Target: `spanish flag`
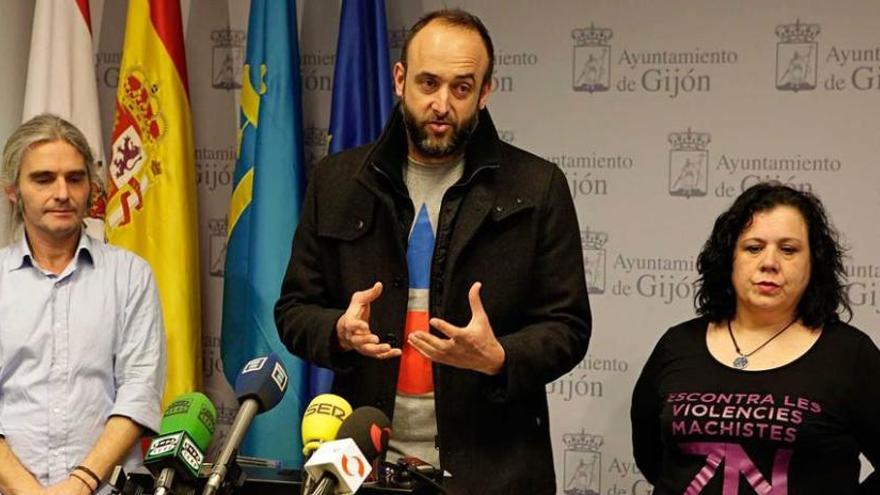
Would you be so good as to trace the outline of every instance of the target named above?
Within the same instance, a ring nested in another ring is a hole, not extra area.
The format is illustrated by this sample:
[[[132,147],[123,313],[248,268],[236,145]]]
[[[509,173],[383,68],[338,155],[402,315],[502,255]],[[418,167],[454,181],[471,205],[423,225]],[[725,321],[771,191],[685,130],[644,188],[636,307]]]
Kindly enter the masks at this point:
[[[106,231],[109,242],[133,251],[149,262],[155,275],[162,304],[168,354],[168,371],[163,403],[167,405],[174,396],[200,388],[201,365],[198,238],[197,231],[197,205],[193,140],[180,4],[178,0],[130,0],[128,9],[118,88],[107,181]]]

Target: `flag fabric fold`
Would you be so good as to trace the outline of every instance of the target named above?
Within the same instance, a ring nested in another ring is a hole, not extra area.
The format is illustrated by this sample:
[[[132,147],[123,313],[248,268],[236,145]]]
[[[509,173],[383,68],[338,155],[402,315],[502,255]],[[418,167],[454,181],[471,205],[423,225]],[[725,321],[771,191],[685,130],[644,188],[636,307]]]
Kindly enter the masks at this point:
[[[335,67],[329,132],[331,136],[329,152],[334,153],[369,143],[379,137],[393,106],[393,81],[390,65],[384,0],[344,0],[342,4]]]
[[[201,358],[198,234],[198,204],[195,175],[195,161],[183,35],[179,0],[129,0],[117,95],[114,127],[112,132],[110,160],[107,165],[107,196],[105,227],[109,242],[134,252],[149,261],[157,283],[166,331],[168,370],[163,402],[167,405],[176,395],[200,389],[202,368]]]
[[[53,113],[71,122],[81,130],[88,140],[94,155],[103,159],[99,108],[88,0],[37,0],[35,4],[23,112],[23,122],[41,113]]]
[[[302,442],[299,434],[301,417],[308,400],[305,396],[308,368],[304,361],[290,354],[280,342],[274,318],[274,305],[279,295],[302,202],[305,178],[303,161],[299,58],[295,3],[291,0],[251,0],[245,65],[242,74],[242,82],[238,153],[233,179],[233,192],[230,204],[224,287],[221,349],[225,375],[231,384],[247,360],[273,352],[277,352],[290,376],[288,391],[279,405],[255,418],[241,447],[241,452],[246,455],[281,460],[286,466],[300,467],[302,463]]]
[[[331,108],[329,153],[334,153],[366,144],[373,141],[380,135],[393,107],[393,82],[389,58],[389,49],[384,0],[343,0],[340,17]],[[310,396],[328,392],[332,385],[332,371],[314,366],[311,371]]]
[[[22,120],[26,121],[39,114],[48,113],[57,115],[72,123],[83,132],[101,171],[104,154],[94,59],[94,50],[91,29],[91,18],[88,0],[37,0],[35,4],[25,91]],[[95,237],[104,238],[103,223],[97,219],[103,217],[103,202],[99,199],[89,213],[88,230]]]

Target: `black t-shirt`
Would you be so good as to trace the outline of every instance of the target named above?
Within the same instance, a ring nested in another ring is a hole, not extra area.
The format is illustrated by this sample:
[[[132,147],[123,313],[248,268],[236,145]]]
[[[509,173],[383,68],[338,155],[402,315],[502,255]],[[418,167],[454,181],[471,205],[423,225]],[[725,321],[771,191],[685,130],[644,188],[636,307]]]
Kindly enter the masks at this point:
[[[634,454],[638,467],[655,488],[654,494],[784,495],[880,493],[880,474],[874,473],[859,487],[860,452],[876,467],[880,459],[880,352],[868,336],[856,328],[839,322],[827,325],[814,345],[801,357],[781,367],[763,371],[738,370],[721,364],[709,353],[706,343],[707,319],[697,318],[669,329],[656,346],[635,386],[631,414]]]

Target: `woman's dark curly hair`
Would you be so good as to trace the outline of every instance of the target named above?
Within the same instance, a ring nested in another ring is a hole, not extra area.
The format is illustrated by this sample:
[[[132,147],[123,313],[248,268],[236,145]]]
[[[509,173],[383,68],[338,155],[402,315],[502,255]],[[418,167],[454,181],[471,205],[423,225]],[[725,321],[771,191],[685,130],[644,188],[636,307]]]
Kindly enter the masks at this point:
[[[808,285],[797,306],[797,315],[806,327],[815,328],[839,319],[839,309],[852,316],[844,282],[846,277],[843,261],[844,248],[840,245],[837,232],[830,223],[820,200],[810,192],[802,192],[776,182],[758,183],[747,189],[736,199],[731,207],[716,219],[712,232],[697,259],[697,269],[700,275],[694,302],[697,313],[717,323],[734,316],[736,309],[736,297],[731,279],[735,246],[740,234],[748,227],[756,213],[768,211],[778,206],[788,206],[796,208],[802,215],[807,225],[811,262],[811,272]]]

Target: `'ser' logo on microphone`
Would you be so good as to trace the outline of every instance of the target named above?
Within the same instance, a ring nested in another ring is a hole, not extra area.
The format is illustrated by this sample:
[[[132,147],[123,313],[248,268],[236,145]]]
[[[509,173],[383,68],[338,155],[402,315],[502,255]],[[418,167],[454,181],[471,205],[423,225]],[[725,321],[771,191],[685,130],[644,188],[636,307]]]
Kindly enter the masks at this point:
[[[341,465],[343,472],[348,476],[352,477],[356,476],[362,479],[365,475],[365,471],[366,467],[364,461],[358,456],[353,457],[343,454],[342,456]],[[356,472],[351,472],[353,467]]]

